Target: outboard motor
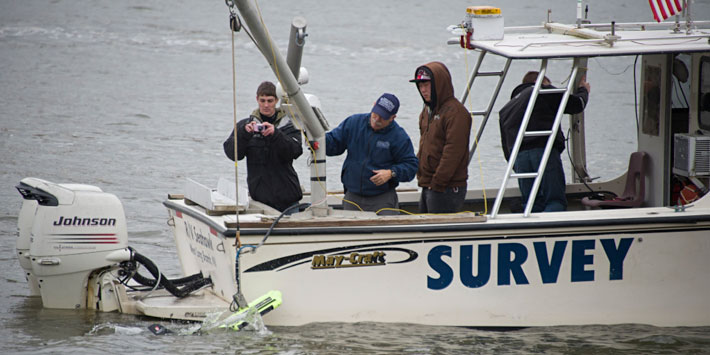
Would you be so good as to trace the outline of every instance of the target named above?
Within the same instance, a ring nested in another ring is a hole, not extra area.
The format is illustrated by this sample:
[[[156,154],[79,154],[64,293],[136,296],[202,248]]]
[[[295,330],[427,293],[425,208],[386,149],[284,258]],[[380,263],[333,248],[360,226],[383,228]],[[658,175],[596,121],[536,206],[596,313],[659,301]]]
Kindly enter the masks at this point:
[[[28,276],[30,284],[35,277],[44,307],[70,309],[87,308],[87,285],[89,277],[93,272],[115,264],[108,255],[113,252],[127,247],[127,233],[125,217],[121,202],[115,195],[103,192],[100,188],[88,185],[68,184],[57,184],[35,178],[24,178],[17,187],[25,200],[18,220],[19,236],[17,244],[20,263]],[[23,260],[23,256],[29,258],[29,269]],[[27,231],[31,219],[31,231]],[[32,218],[33,204],[35,210]],[[29,243],[29,250],[25,249]]]
[[[16,251],[19,262],[23,270],[30,289],[30,296],[40,296],[38,282],[32,271],[29,253],[31,237],[31,230],[34,219],[34,217],[38,204],[36,200],[32,199],[24,199],[18,218],[18,238],[16,244]]]

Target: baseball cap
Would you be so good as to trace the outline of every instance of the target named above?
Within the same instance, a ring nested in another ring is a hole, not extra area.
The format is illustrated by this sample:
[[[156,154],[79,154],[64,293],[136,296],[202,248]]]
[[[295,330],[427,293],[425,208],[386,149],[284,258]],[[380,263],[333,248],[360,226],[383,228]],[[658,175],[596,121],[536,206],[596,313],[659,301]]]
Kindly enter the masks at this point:
[[[413,78],[410,82],[416,82],[427,81],[431,80],[431,78],[430,74],[426,69],[422,68],[421,68],[416,71],[414,80]]]
[[[397,113],[399,106],[399,101],[395,95],[387,93],[384,93],[378,98],[373,107],[371,112],[375,113],[384,119],[389,119],[393,115]]]

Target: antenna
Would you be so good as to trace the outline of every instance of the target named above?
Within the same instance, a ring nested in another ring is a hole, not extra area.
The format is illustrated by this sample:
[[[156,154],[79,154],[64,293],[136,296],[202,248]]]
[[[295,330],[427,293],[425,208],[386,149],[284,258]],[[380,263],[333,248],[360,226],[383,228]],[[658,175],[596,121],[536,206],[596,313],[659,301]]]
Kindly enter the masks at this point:
[[[684,0],[684,6],[683,10],[685,14],[686,18],[686,34],[689,34],[688,35],[692,33],[692,29],[691,8],[691,4],[694,0],[687,1],[689,0]]]

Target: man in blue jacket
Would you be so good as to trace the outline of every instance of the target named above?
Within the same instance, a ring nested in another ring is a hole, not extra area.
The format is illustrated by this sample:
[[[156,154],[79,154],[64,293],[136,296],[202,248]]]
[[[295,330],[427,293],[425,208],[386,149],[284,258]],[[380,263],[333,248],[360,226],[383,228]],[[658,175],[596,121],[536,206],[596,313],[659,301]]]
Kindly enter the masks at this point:
[[[348,117],[337,127],[326,134],[326,156],[336,156],[348,151],[341,173],[341,178],[345,191],[343,210],[359,210],[358,206],[365,211],[378,211],[384,208],[379,214],[398,214],[398,199],[395,190],[399,183],[411,181],[417,172],[418,160],[413,151],[413,145],[405,130],[394,121],[399,107],[399,100],[393,94],[385,93],[377,99],[370,113],[356,114]]]

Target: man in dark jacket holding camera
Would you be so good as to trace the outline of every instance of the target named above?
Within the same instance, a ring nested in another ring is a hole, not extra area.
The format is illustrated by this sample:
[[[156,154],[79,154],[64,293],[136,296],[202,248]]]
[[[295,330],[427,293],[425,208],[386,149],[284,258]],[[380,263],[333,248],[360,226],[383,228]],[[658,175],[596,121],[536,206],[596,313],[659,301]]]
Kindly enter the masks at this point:
[[[249,117],[237,123],[237,159],[242,160],[246,155],[247,161],[247,181],[251,198],[282,211],[295,204],[303,197],[298,177],[291,163],[302,154],[301,137],[301,132],[294,127],[290,119],[282,109],[276,107],[278,100],[274,83],[266,81],[258,86],[256,98],[259,108],[252,113]],[[234,130],[223,144],[224,152],[233,161],[235,157]]]

